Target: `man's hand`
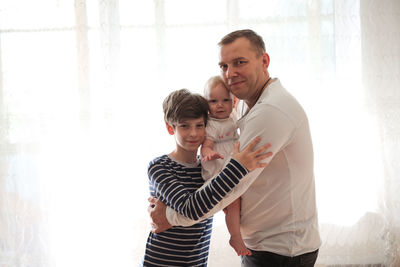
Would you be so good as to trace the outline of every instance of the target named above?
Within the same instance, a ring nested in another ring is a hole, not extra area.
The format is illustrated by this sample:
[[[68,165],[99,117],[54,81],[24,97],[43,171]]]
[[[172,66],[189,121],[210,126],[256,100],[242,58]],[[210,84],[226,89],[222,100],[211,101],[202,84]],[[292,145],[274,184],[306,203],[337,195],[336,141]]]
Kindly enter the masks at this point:
[[[250,171],[251,171],[257,168],[264,168],[269,164],[261,162],[265,159],[272,156],[272,152],[266,152],[266,150],[270,148],[271,144],[267,143],[254,151],[256,144],[260,142],[261,138],[256,136],[240,153],[239,149],[241,143],[237,142],[234,147],[234,151],[232,157],[239,162]]]
[[[149,214],[152,222],[151,221],[152,231],[154,233],[159,233],[164,231],[172,227],[172,226],[168,221],[166,217],[166,205],[161,201],[156,198],[152,197],[149,197],[148,200],[150,203],[148,209]]]

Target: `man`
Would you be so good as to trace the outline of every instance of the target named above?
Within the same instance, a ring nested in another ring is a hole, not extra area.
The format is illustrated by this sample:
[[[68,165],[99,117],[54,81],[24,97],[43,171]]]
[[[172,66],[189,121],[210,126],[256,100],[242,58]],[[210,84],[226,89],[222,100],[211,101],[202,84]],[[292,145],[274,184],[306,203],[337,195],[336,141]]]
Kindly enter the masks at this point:
[[[314,266],[318,253],[318,249],[321,243],[318,228],[313,167],[313,149],[307,116],[297,100],[285,90],[278,79],[271,79],[268,70],[270,60],[261,37],[251,30],[239,30],[226,35],[220,42],[220,61],[221,75],[232,93],[247,104],[247,111],[239,121],[241,146],[245,146],[256,136],[260,136],[262,141],[271,143],[273,156],[267,159],[268,166],[251,172],[245,176],[229,195],[220,201],[219,205],[201,218],[204,219],[223,208],[235,199],[241,196],[241,230],[246,246],[251,250],[251,255],[242,256],[242,267],[263,266]],[[155,232],[164,230],[170,225],[188,225],[194,223],[169,208],[165,209],[161,202],[150,198],[151,204],[149,208]]]

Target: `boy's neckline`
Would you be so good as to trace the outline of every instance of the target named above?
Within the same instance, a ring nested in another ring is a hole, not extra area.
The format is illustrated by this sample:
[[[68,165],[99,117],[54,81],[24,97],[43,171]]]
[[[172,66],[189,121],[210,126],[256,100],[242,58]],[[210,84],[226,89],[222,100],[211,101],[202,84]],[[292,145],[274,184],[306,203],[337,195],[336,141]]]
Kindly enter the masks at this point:
[[[167,154],[168,157],[172,160],[180,164],[185,166],[192,167],[198,166],[200,162],[200,158],[198,156],[196,162],[191,163],[185,162],[182,161],[177,159],[173,156],[171,154]]]

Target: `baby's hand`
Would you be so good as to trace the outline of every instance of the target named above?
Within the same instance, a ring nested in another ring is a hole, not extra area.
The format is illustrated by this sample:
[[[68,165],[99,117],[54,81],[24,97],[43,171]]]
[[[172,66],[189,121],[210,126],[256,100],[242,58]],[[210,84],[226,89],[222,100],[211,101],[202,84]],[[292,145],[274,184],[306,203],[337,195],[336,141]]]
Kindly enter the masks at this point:
[[[212,153],[209,153],[202,158],[203,163],[204,162],[212,160],[219,159],[219,158],[221,159],[225,158],[222,155],[214,151],[210,152]]]

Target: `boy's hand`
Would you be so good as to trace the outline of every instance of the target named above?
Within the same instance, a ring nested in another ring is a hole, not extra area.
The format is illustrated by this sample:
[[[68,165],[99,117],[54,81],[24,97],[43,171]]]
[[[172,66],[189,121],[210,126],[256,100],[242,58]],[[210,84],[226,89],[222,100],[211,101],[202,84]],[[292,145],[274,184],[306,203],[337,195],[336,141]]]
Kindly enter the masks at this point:
[[[209,153],[202,158],[203,163],[204,162],[217,159],[224,159],[224,157],[220,154],[218,152],[212,151],[213,152]]]
[[[251,171],[257,168],[263,168],[267,166],[269,164],[265,163],[260,162],[268,157],[272,156],[272,152],[264,153],[267,149],[271,147],[271,144],[266,144],[254,151],[253,150],[257,143],[259,143],[261,139],[260,137],[256,137],[255,139],[240,152],[239,153],[239,149],[240,143],[238,142],[236,143],[234,149],[233,158],[238,161],[245,167],[250,171]]]
[[[152,232],[155,233],[159,233],[164,231],[172,227],[172,226],[168,221],[166,217],[166,205],[161,201],[156,198],[152,197],[149,197],[148,200],[150,203],[148,209],[149,214],[151,219]]]

